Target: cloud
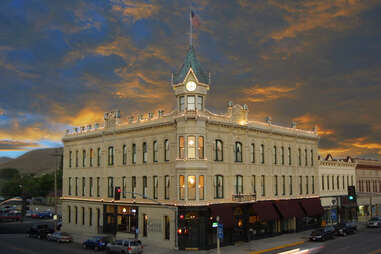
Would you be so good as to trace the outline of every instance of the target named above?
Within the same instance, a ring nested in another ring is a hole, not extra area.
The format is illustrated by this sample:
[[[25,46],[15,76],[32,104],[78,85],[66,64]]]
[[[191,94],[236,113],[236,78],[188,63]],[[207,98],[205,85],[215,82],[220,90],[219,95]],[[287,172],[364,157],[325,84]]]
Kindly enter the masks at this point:
[[[263,102],[267,101],[274,100],[281,98],[295,98],[295,96],[291,93],[293,92],[297,89],[302,86],[302,83],[296,83],[295,87],[291,87],[279,85],[264,86],[256,85],[252,87],[243,89],[243,93],[249,96],[248,101],[255,103],[259,102]]]
[[[27,150],[31,148],[39,147],[40,145],[36,143],[32,142],[28,142],[13,140],[0,140],[0,151],[12,151]]]
[[[153,3],[147,3],[142,1],[120,0],[112,0],[113,5],[111,10],[122,13],[123,15],[133,19],[133,21],[136,21],[142,19],[148,18],[150,17],[159,11],[160,6],[156,4],[153,4],[157,1],[152,1]]]

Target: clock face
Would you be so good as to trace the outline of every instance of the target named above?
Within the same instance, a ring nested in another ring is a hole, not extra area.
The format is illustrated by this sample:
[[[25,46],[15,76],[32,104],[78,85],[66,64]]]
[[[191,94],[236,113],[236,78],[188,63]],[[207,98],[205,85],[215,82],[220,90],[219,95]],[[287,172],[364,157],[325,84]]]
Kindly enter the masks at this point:
[[[193,81],[189,81],[188,83],[187,81],[186,88],[188,91],[194,91],[196,88],[196,83]]]

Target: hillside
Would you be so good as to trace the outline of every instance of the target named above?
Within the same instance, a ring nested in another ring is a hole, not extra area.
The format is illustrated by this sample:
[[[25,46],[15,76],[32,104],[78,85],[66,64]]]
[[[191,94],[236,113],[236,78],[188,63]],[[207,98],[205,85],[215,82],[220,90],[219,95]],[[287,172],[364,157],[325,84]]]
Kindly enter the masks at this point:
[[[0,164],[5,163],[9,161],[14,160],[12,158],[8,157],[0,157]]]
[[[18,169],[20,173],[36,174],[37,175],[44,173],[55,171],[53,170],[57,168],[58,159],[57,156],[53,156],[56,152],[56,148],[49,148],[47,149],[43,149],[33,150],[7,162],[0,164],[0,169],[5,168],[13,168]],[[59,154],[62,154],[62,148],[58,148]]]

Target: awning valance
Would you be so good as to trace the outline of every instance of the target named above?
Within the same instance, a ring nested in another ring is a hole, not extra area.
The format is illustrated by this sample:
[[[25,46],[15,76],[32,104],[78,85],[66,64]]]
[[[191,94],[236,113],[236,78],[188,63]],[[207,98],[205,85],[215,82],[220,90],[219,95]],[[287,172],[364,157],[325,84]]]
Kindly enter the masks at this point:
[[[252,206],[256,215],[258,215],[260,221],[271,221],[279,219],[280,217],[274,206],[272,201],[256,201]]]
[[[306,213],[307,216],[312,217],[320,216],[324,214],[324,210],[321,204],[320,198],[306,198],[300,200],[300,203],[302,207]]]

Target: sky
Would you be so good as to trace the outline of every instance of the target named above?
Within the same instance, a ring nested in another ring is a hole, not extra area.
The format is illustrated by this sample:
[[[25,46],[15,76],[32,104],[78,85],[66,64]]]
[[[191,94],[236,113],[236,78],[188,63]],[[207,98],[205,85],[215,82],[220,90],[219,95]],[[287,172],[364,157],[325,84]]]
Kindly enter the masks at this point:
[[[275,124],[289,126],[294,120],[299,128],[311,130],[317,125],[320,133],[319,152],[323,157],[330,152],[335,157],[351,156],[365,158],[381,159],[381,31],[381,1],[367,0],[261,0],[167,1],[94,0],[1,0],[0,5],[0,156],[16,157],[32,149],[61,146],[65,129],[102,122],[104,112],[120,109],[123,122],[128,116],[159,110],[172,111],[175,104],[175,97],[170,85],[171,74],[180,68],[189,47],[189,11],[191,7],[200,20],[200,25],[193,29],[193,44],[198,58],[205,70],[211,73],[212,82],[206,105],[211,112],[224,113],[229,99],[235,104],[248,104],[250,119],[263,121],[269,115]]]

